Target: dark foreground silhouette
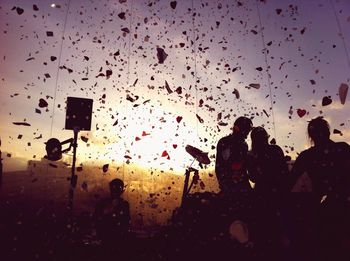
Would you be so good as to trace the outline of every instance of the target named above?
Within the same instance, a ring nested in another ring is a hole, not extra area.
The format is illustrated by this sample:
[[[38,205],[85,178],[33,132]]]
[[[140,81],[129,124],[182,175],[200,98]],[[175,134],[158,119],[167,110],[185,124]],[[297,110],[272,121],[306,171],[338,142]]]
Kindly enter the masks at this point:
[[[253,129],[251,135],[253,143],[252,151],[248,152],[248,148],[245,140],[251,128],[251,121],[244,119],[237,122],[233,135],[220,141],[218,147],[217,175],[222,190],[219,194],[207,193],[186,194],[180,207],[175,210],[169,224],[145,237],[132,232],[130,228],[129,204],[121,198],[124,187],[123,181],[117,179],[110,181],[110,197],[100,200],[92,214],[86,212],[74,215],[69,211],[59,211],[52,202],[44,202],[39,209],[29,198],[19,202],[14,198],[5,198],[0,195],[0,260],[186,260],[190,259],[197,260],[285,260],[289,261],[300,260],[350,260],[350,183],[349,144],[333,142],[329,137],[329,125],[323,118],[316,118],[308,124],[308,134],[315,145],[299,154],[291,173],[287,172],[283,154],[278,146],[268,144],[266,131],[260,127]],[[257,183],[255,189],[246,187],[249,178]],[[306,175],[311,181],[307,188],[302,183]]]

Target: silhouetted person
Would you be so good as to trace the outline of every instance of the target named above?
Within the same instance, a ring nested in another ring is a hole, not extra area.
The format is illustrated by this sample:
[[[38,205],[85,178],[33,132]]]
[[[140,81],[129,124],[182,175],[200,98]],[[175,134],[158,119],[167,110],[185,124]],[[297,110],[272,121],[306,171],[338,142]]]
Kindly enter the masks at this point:
[[[330,130],[328,122],[321,117],[317,117],[309,122],[308,127],[308,134],[314,146],[300,153],[295,162],[292,171],[293,185],[303,174],[307,174],[311,180],[312,190],[311,196],[314,203],[308,205],[308,208],[315,209],[314,213],[308,211],[311,221],[308,226],[305,226],[305,230],[314,227],[313,231],[315,246],[314,245],[315,252],[320,253],[316,260],[350,260],[350,256],[348,250],[350,239],[350,206],[349,202],[350,188],[350,146],[344,142],[335,142],[330,139]],[[312,243],[309,239],[304,245],[310,245],[308,252],[312,251],[311,250]],[[301,236],[298,241],[307,237]]]
[[[272,192],[281,192],[286,190],[287,166],[285,159],[284,154],[281,148],[277,145],[270,145],[268,142],[269,135],[263,127],[255,127],[251,132],[252,150],[248,154],[247,166],[249,178],[255,183],[254,191],[263,193]]]
[[[114,179],[109,183],[110,193],[110,197],[103,199],[98,202],[95,210],[95,214],[97,235],[102,241],[102,243],[107,244],[114,244],[126,238],[128,234],[130,226],[130,218],[129,203],[120,197],[124,191],[124,184],[122,180],[118,179]]]
[[[317,196],[319,201],[324,196],[331,198],[349,194],[350,190],[350,146],[344,142],[335,142],[330,139],[330,132],[328,122],[321,117],[316,118],[311,120],[308,125],[308,134],[314,146],[300,153],[295,162],[292,170],[293,184],[304,174],[307,174],[311,180],[312,184],[312,192]]]
[[[267,132],[263,127],[259,126],[252,129],[250,134],[252,145],[247,157],[247,167],[249,179],[255,183],[252,204],[254,221],[251,227],[254,237],[255,248],[260,252],[264,253],[266,259],[273,260],[277,260],[282,259],[279,251],[280,247],[280,240],[286,232],[284,230],[283,218],[281,220],[281,205],[285,204],[284,197],[281,193],[287,191],[287,186],[288,170],[283,151],[278,145],[273,144],[269,144],[269,136]]]
[[[234,192],[247,192],[251,190],[251,187],[248,180],[246,165],[246,161],[248,149],[248,144],[244,141],[252,128],[252,122],[249,118],[243,117],[238,117],[234,123],[233,133],[220,139],[217,145],[216,162],[215,170],[221,191],[224,195],[229,197]]]

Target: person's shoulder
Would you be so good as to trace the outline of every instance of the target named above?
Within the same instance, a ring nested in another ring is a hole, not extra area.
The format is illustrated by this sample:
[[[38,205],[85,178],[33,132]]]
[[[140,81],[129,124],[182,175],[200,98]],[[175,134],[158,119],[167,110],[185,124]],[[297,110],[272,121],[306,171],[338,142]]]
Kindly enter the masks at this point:
[[[350,149],[350,145],[348,143],[344,142],[335,142],[335,146],[341,149]]]
[[[309,148],[299,153],[296,160],[302,160],[312,158],[315,153],[315,149],[316,148],[312,147],[310,148]]]
[[[270,144],[272,145],[269,145],[269,150],[273,153],[284,155],[282,148],[279,146],[274,144]]]
[[[218,144],[222,145],[228,143],[233,140],[234,136],[233,138],[233,134],[229,134],[229,135],[223,137],[219,139]]]
[[[335,142],[334,145],[336,149],[337,152],[348,153],[350,153],[350,145],[348,143],[344,142]]]

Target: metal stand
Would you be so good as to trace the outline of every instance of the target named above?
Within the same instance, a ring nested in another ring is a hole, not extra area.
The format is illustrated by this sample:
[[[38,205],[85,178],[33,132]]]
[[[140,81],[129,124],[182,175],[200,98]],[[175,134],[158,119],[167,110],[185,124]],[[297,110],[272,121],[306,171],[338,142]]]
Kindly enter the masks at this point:
[[[191,186],[187,186],[189,185],[190,176],[193,171],[195,175],[198,175],[198,170],[191,167],[188,167],[185,172],[185,178],[183,191],[181,205],[182,207],[184,203],[186,198],[190,191],[193,185],[194,181],[193,178],[190,185]]]
[[[0,189],[2,186],[2,182],[3,174],[3,170],[2,157],[2,153],[0,149]]]
[[[73,210],[73,206],[74,192],[75,189],[77,184],[77,179],[78,179],[77,175],[75,175],[76,156],[77,142],[79,129],[75,128],[74,131],[74,135],[73,142],[72,147],[73,145],[73,159],[71,173],[71,180],[69,192],[68,210],[71,211]]]

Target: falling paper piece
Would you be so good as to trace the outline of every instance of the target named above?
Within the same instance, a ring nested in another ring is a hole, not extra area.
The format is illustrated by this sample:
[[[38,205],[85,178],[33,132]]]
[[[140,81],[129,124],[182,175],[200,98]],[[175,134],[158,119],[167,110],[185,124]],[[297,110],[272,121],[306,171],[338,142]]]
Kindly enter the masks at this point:
[[[121,19],[125,20],[126,19],[125,16],[125,12],[122,12],[118,14],[118,17]]]
[[[44,108],[48,106],[48,104],[45,100],[41,98],[39,101],[39,105],[37,105],[41,108]]]
[[[125,27],[125,28],[120,29],[125,33],[130,33],[130,30],[129,29]]]
[[[163,157],[168,157],[169,156],[167,152],[168,151],[163,151],[162,155],[160,156]]]
[[[142,137],[150,135],[150,134],[145,132],[144,130],[142,133]]]
[[[240,98],[240,94],[238,90],[237,89],[233,89],[235,90],[231,93],[235,94],[236,98],[239,99]]]
[[[330,96],[325,96],[324,98],[323,96],[322,102],[322,106],[326,106],[332,103],[332,100]]]
[[[349,88],[347,84],[343,83],[342,83],[339,88],[339,95],[341,103],[342,104],[344,105],[345,103],[348,91]]]
[[[163,48],[157,48],[157,54],[158,62],[161,64],[163,64],[168,55],[164,50]]]
[[[53,37],[53,32],[51,31],[47,31],[46,34],[48,37]]]
[[[265,109],[263,109],[263,111],[268,118],[269,116]]]
[[[39,9],[35,3],[33,6],[33,10],[36,11],[40,10]]]
[[[204,121],[197,113],[196,116],[197,118],[200,123],[204,123]]]
[[[18,125],[27,126],[31,126],[29,123],[25,122],[13,122],[14,125]]]
[[[302,109],[297,109],[297,113],[300,118],[304,116],[306,114],[306,110]]]
[[[51,4],[51,7],[54,8],[61,8],[61,5],[57,4],[53,4],[55,3]]]
[[[104,173],[106,173],[108,171],[109,165],[110,164],[105,164],[105,166],[104,164],[102,168]]]
[[[110,70],[106,70],[106,78],[109,79],[113,72],[111,71],[113,70],[108,69]]]
[[[176,1],[172,1],[171,3],[170,1],[170,5],[172,9],[175,9],[177,5],[177,2]]]
[[[343,134],[340,130],[336,129],[334,129],[333,132],[333,134],[340,134],[338,135],[343,136]]]
[[[181,93],[182,95],[182,87],[179,87],[174,91],[180,95]]]
[[[249,84],[249,87],[256,88],[254,89],[259,89],[260,88],[260,84],[251,83],[253,84]]]
[[[176,120],[179,124],[183,118],[184,117],[178,116],[177,115]]]
[[[282,11],[282,9],[276,9],[277,16],[278,15],[280,15]]]
[[[170,87],[167,81],[165,81],[165,87],[168,93],[169,94],[173,93],[173,92]]]
[[[24,11],[22,8],[18,7],[16,9],[18,15],[21,15]]]

